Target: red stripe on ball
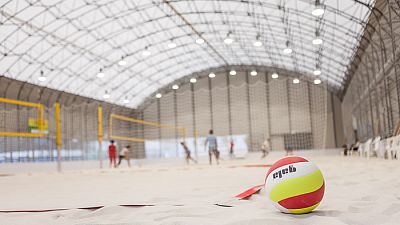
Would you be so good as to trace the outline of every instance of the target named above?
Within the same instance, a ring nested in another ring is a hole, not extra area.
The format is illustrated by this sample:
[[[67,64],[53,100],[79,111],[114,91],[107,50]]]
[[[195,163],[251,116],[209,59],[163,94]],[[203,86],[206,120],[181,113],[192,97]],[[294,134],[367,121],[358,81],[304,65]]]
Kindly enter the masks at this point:
[[[324,183],[319,189],[313,192],[308,193],[292,197],[279,201],[278,203],[282,206],[287,209],[300,209],[310,207],[318,203],[322,200],[324,193]]]

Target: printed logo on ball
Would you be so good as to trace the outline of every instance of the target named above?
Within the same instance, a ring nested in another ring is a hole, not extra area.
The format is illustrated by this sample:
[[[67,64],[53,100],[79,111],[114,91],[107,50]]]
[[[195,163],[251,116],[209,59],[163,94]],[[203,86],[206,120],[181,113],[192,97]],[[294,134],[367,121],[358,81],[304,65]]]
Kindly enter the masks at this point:
[[[274,173],[273,174],[273,179],[280,178],[282,178],[284,174],[286,174],[296,172],[296,168],[292,165],[290,165],[286,168],[284,168]]]

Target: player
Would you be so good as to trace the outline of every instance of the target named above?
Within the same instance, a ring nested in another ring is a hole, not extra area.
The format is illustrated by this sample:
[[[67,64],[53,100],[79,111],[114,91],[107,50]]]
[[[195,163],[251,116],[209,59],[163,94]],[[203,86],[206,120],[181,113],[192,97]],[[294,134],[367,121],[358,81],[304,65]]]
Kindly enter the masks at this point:
[[[130,145],[128,145],[122,149],[119,153],[119,158],[118,167],[121,163],[122,159],[128,160],[127,161],[128,163],[128,167],[131,167],[130,162],[129,153]]]
[[[185,152],[186,157],[185,157],[187,165],[188,163],[189,165],[189,161],[192,160],[193,162],[197,164],[198,162],[194,159],[191,157],[191,153],[185,142],[181,142],[180,144],[181,144]]]
[[[219,165],[219,154],[217,140],[216,136],[214,136],[213,131],[213,130],[211,129],[207,138],[206,137],[205,146],[206,147],[208,143],[209,151],[209,162],[211,166],[212,164],[212,155],[215,155],[217,165],[218,163]]]
[[[270,149],[270,139],[268,138],[267,140],[266,138],[261,146],[262,156],[261,158],[265,158],[269,153]]]
[[[110,168],[113,167],[115,168],[116,166],[116,155],[117,149],[115,143],[115,141],[114,140],[110,140],[110,144],[108,148],[109,159],[110,163]]]
[[[234,158],[234,147],[235,145],[233,139],[231,139],[229,146],[229,154],[231,159]]]

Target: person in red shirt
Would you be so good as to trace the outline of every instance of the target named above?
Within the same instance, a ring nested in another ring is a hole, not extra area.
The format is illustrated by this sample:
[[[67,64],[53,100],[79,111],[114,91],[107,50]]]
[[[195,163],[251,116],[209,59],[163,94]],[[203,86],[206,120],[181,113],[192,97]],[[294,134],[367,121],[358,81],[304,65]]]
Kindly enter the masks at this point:
[[[111,140],[110,143],[108,150],[110,163],[110,168],[113,167],[115,168],[116,166],[116,155],[117,151],[116,147],[115,142],[114,140]]]

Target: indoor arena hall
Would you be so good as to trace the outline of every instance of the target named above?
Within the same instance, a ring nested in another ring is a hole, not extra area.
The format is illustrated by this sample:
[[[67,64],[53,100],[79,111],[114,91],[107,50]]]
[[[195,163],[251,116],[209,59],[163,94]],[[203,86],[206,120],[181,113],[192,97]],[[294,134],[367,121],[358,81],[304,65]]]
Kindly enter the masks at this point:
[[[400,0],[392,0],[127,0],[0,0],[0,225],[312,225],[400,225],[400,129]]]

